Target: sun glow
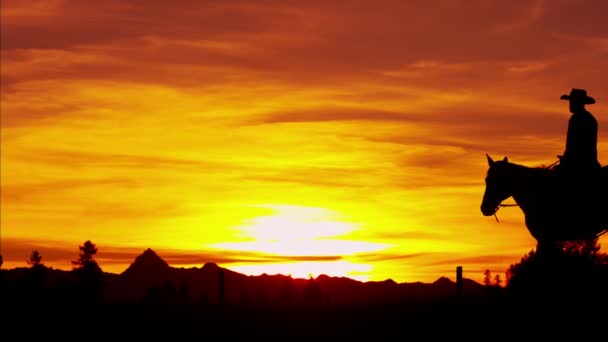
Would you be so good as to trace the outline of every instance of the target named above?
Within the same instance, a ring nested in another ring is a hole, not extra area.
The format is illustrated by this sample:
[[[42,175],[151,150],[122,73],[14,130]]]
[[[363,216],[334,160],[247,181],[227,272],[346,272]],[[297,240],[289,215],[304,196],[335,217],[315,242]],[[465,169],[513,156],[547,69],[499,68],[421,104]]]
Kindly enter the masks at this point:
[[[347,235],[358,229],[358,224],[350,222],[342,221],[339,215],[327,209],[284,205],[264,205],[260,207],[271,209],[273,214],[253,218],[241,226],[234,228],[238,232],[234,235],[248,241],[219,243],[211,246],[223,250],[231,250],[248,251],[285,256],[344,256],[358,253],[378,251],[386,248],[388,245],[359,241],[349,240]]]
[[[282,205],[264,205],[260,207],[271,209],[271,214],[257,217],[249,220],[243,225],[235,228],[238,237],[246,241],[218,243],[211,247],[222,250],[253,252],[275,258],[283,259],[286,261],[257,264],[237,264],[229,268],[249,274],[273,273],[290,274],[295,277],[317,276],[323,274],[334,276],[349,276],[359,279],[367,278],[363,273],[371,271],[371,265],[353,263],[346,260],[349,256],[354,256],[360,253],[369,253],[386,249],[390,245],[348,239],[348,235],[360,228],[357,224],[346,220],[338,214],[327,209],[298,206]]]
[[[257,217],[251,220],[250,224],[242,227],[245,232],[260,241],[268,241],[305,240],[336,236],[345,234],[357,228],[356,224],[338,221],[337,215],[325,209],[296,206],[276,205],[265,206],[275,211],[274,215]]]

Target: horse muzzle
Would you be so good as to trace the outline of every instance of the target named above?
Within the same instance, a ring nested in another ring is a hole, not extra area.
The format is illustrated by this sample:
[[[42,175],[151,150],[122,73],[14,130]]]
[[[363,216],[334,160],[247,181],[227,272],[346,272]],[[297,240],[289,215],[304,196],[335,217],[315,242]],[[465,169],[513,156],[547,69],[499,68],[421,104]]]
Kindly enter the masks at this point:
[[[494,215],[497,211],[498,210],[498,206],[495,207],[481,206],[481,211],[484,216],[490,216]]]

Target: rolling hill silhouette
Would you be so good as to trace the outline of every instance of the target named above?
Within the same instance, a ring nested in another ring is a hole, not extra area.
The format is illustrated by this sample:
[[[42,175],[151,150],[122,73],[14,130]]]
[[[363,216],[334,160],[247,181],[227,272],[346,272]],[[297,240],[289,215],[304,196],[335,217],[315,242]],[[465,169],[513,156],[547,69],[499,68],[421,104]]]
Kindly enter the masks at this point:
[[[456,297],[456,283],[443,276],[432,283],[413,282],[409,283],[398,283],[392,280],[363,282],[344,277],[332,277],[324,275],[309,279],[295,278],[279,274],[275,275],[264,274],[256,276],[249,276],[223,268],[214,263],[206,263],[202,267],[180,268],[172,267],[151,249],[145,249],[125,271],[119,274],[102,272],[100,280],[100,301],[115,303],[138,303],[142,302],[206,304],[214,305],[223,302],[230,305],[251,305],[256,306],[324,303],[329,304],[371,304],[434,301]],[[79,275],[75,272],[43,267],[35,273],[31,268],[17,268],[10,270],[2,270],[4,285],[15,291],[14,300],[19,297],[21,285],[26,283],[31,287],[42,289],[52,297],[52,293],[61,292],[63,297],[68,296],[71,290],[79,285]],[[471,279],[464,279],[462,295],[471,297],[482,296],[485,287]]]
[[[412,337],[485,336],[500,331],[503,336],[523,336],[538,335],[577,336],[598,334],[597,325],[605,321],[605,316],[583,310],[579,302],[573,311],[563,311],[562,306],[543,308],[530,303],[509,302],[504,288],[482,285],[470,279],[463,279],[462,292],[458,296],[455,282],[444,276],[431,283],[398,283],[392,280],[362,282],[348,278],[321,275],[316,278],[304,279],[281,275],[249,276],[223,268],[211,262],[200,267],[182,268],[172,267],[151,249],[145,249],[121,275],[102,272],[97,279],[99,292],[85,293],[92,288],[83,285],[81,272],[58,270],[46,267],[0,270],[0,300],[3,309],[0,316],[0,323],[6,336],[85,336],[89,334],[108,336],[160,337],[197,336],[230,339],[255,338],[283,340],[288,336],[322,339],[351,338]],[[555,326],[569,327],[559,331]],[[37,329],[31,329],[33,321]]]
[[[218,304],[220,300],[220,277],[223,277],[223,296],[227,304],[239,304],[264,305],[270,304],[323,303],[339,304],[378,303],[430,300],[437,300],[454,297],[456,293],[456,283],[443,276],[433,283],[397,283],[392,280],[363,282],[343,277],[331,277],[324,275],[309,279],[293,278],[289,276],[264,274],[257,276],[244,275],[221,267],[213,263],[207,263],[201,267],[183,268],[171,267],[151,249],[147,249],[122,273],[107,283],[106,292],[109,299],[120,301],[162,300],[167,301]],[[463,296],[477,296],[483,293],[483,285],[466,278],[463,282]]]

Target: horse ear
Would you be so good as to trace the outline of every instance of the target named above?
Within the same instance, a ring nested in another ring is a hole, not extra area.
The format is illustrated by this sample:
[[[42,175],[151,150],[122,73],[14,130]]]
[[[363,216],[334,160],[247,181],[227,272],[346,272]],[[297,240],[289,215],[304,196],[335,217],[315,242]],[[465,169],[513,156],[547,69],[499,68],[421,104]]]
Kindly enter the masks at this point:
[[[503,160],[504,162],[508,162],[508,158],[505,156]]]
[[[487,154],[486,155],[488,162],[489,166],[491,166],[495,163],[494,162],[491,157]]]

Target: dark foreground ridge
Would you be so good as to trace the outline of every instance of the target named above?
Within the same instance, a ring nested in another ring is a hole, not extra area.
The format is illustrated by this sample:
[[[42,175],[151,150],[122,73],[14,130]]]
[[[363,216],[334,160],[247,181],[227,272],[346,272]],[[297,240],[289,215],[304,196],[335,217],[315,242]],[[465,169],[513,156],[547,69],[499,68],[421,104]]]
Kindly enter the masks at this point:
[[[602,328],[607,318],[604,292],[583,293],[578,289],[568,294],[566,288],[554,287],[555,291],[550,291],[537,280],[532,290],[526,292],[525,268],[516,270],[516,292],[498,286],[484,286],[466,278],[459,293],[454,282],[443,277],[432,283],[397,283],[391,280],[379,282],[361,282],[346,278],[320,276],[314,279],[296,279],[281,275],[248,276],[208,263],[199,268],[173,268],[149,248],[122,274],[105,273],[98,267],[65,271],[39,266],[0,271],[2,313],[0,324],[3,336],[26,337],[41,336],[76,337],[80,336],[191,337],[282,339],[313,338],[319,340],[346,338],[414,337],[517,336],[594,336],[607,333]],[[526,259],[539,263],[532,253]]]

